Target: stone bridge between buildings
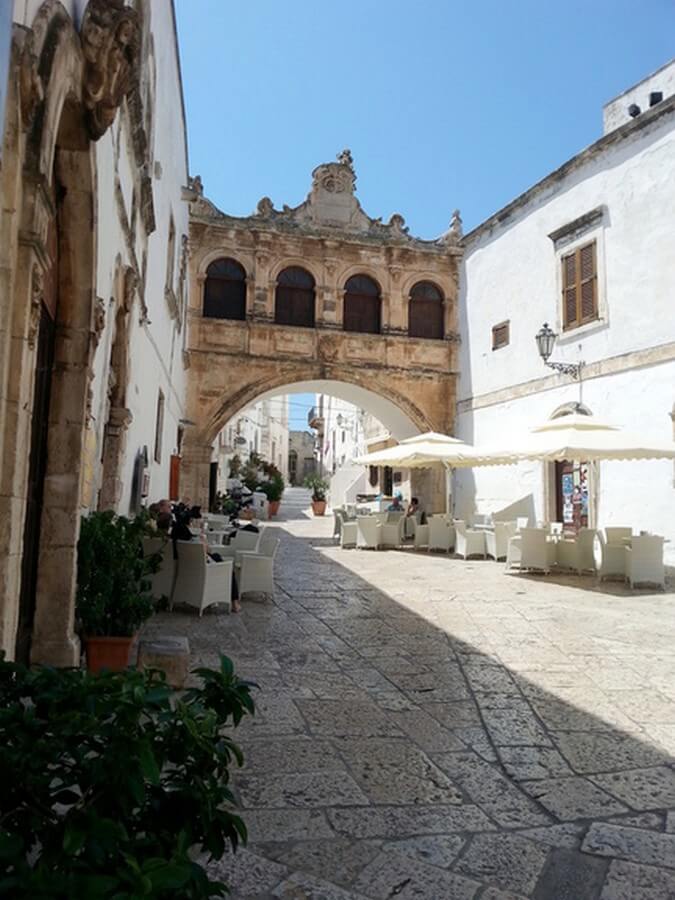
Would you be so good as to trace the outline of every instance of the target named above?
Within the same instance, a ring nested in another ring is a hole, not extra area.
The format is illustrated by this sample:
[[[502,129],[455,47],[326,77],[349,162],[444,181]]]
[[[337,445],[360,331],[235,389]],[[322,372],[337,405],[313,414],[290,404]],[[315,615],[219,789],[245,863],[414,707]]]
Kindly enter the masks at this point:
[[[198,179],[190,186],[191,216],[189,289],[185,359],[188,370],[188,418],[181,460],[181,493],[206,506],[213,443],[219,431],[240,411],[265,396],[315,390],[340,396],[375,415],[397,440],[427,430],[453,433],[458,363],[457,308],[458,266],[461,255],[461,222],[455,213],[449,232],[430,242],[411,237],[401,215],[394,214],[387,223],[366,216],[354,194],[355,176],[350,154],[345,150],[336,161],[315,168],[311,192],[301,206],[276,211],[267,197],[260,201],[255,215],[241,218],[225,215],[203,196]]]

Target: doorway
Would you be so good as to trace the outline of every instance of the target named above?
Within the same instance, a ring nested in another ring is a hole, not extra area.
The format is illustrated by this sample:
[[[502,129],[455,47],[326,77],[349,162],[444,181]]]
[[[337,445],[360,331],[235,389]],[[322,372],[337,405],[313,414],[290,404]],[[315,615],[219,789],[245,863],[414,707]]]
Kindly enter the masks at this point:
[[[562,523],[564,532],[576,534],[580,529],[589,527],[589,463],[564,460],[555,463],[556,505],[556,520]]]

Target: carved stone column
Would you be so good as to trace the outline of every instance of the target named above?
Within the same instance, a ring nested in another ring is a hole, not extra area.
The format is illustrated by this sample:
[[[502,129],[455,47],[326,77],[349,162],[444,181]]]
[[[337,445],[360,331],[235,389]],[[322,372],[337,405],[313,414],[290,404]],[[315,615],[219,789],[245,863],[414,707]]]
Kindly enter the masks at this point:
[[[133,419],[130,409],[119,407],[111,407],[104,435],[103,470],[105,477],[100,489],[98,506],[99,510],[113,509],[118,511],[123,489],[122,468],[125,454],[127,433],[129,426]]]

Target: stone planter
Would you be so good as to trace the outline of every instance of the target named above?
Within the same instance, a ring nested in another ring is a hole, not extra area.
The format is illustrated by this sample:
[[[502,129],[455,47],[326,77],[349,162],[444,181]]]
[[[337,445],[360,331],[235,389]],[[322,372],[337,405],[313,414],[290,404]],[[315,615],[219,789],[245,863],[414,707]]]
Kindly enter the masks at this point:
[[[88,671],[93,674],[97,674],[104,669],[117,672],[125,670],[129,664],[130,650],[136,636],[126,637],[119,637],[97,636],[95,637],[85,637],[84,641]]]
[[[311,503],[314,516],[324,516],[326,508],[327,501],[323,500],[312,500]]]
[[[281,500],[269,500],[268,503],[268,517],[271,518],[277,515],[280,505]]]

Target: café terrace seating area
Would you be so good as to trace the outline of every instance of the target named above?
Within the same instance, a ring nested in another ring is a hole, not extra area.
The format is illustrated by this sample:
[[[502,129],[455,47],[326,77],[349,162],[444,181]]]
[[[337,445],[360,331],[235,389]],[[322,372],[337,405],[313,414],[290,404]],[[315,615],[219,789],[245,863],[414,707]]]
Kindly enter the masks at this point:
[[[610,527],[600,530],[581,528],[576,532],[564,528],[562,522],[538,523],[533,527],[527,517],[504,521],[496,520],[490,515],[476,515],[471,522],[455,519],[449,514],[429,515],[423,524],[421,512],[408,516],[402,511],[375,512],[354,504],[334,509],[334,537],[344,549],[397,550],[450,554],[462,559],[477,558],[505,563],[505,573],[543,573],[562,572],[596,576],[600,581],[615,580],[628,583],[631,588],[653,584],[665,590],[664,538],[628,527]]]

